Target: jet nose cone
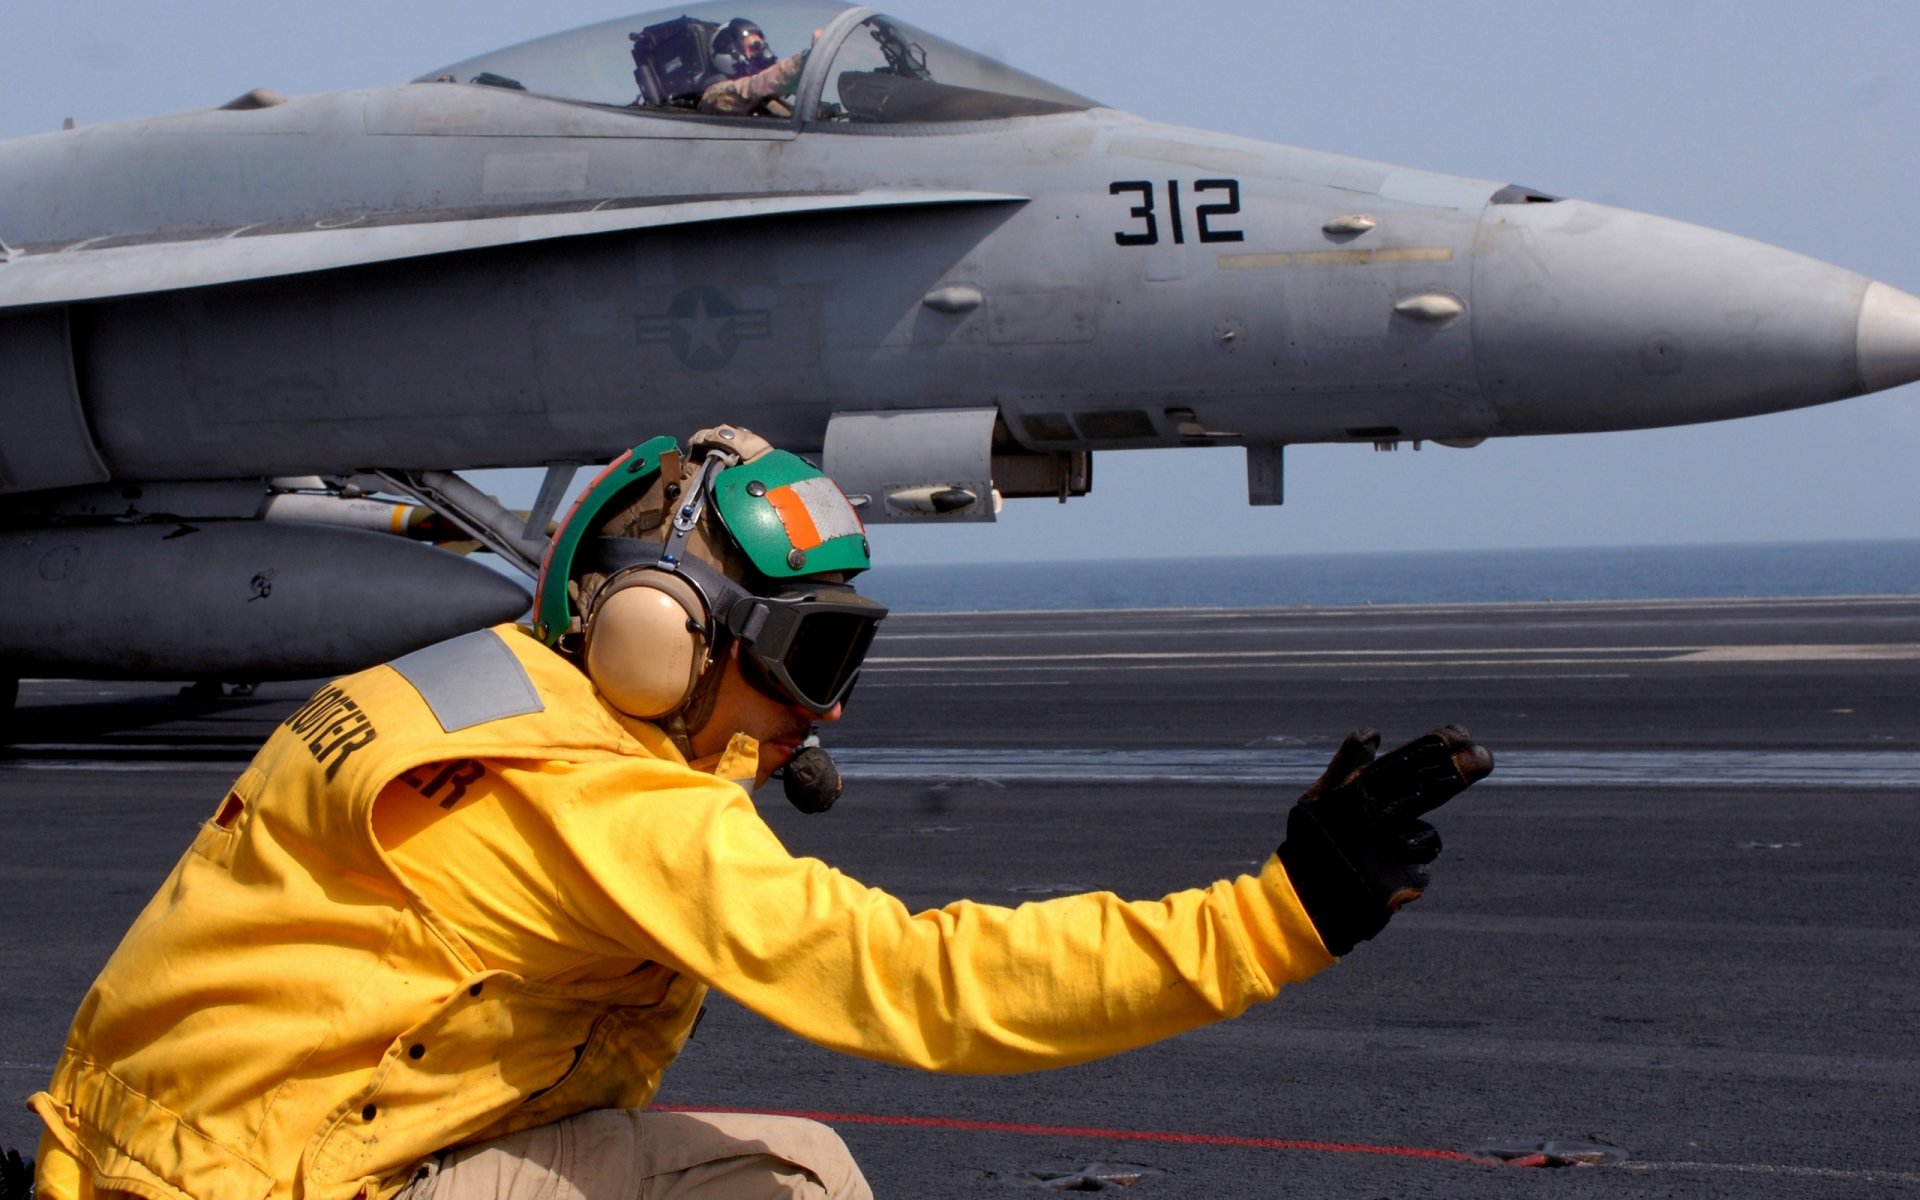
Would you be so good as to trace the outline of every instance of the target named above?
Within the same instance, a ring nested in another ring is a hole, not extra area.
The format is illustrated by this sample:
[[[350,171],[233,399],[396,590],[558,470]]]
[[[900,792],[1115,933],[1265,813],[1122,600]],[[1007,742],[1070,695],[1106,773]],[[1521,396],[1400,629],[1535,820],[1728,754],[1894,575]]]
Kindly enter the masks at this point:
[[[1864,392],[1873,392],[1920,380],[1920,298],[1876,281],[1867,288],[1861,304],[1856,343],[1858,367]]]
[[[1659,217],[1578,201],[1488,206],[1479,235],[1473,284],[1475,353],[1484,395],[1504,433],[1541,433],[1653,427],[1743,417],[1823,403],[1920,378],[1920,300],[1833,265],[1740,237]]]

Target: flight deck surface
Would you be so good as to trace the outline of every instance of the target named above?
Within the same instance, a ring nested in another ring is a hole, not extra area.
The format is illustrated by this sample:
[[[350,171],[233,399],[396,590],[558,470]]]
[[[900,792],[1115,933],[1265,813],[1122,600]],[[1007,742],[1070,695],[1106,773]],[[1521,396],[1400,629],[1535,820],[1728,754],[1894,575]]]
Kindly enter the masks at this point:
[[[1130,1192],[1145,1197],[1457,1195],[1863,1197],[1920,1195],[1920,1153],[1911,1137],[1920,1093],[1920,598],[896,616],[885,625],[845,721],[825,735],[853,782],[832,814],[803,818],[769,789],[761,808],[795,852],[815,854],[921,908],[963,897],[1009,905],[1097,887],[1145,898],[1253,868],[1279,838],[1287,805],[1349,727],[1372,723],[1394,744],[1447,720],[1467,725],[1500,759],[1495,775],[1435,817],[1447,842],[1431,894],[1343,964],[1239,1020],[1082,1068],[1003,1078],[939,1078],[827,1054],[719,1001],[663,1088],[661,1103],[832,1114],[882,1196],[979,1197],[1100,1163],[1152,1168]],[[265,684],[251,698],[180,698],[170,685],[25,682],[0,774],[8,961],[0,986],[0,1143],[30,1145],[35,1123],[18,1103],[48,1075],[66,1022],[89,979],[253,750],[312,684]],[[1538,1173],[1465,1161],[1460,1153],[1554,1139],[1623,1147],[1624,1164]]]

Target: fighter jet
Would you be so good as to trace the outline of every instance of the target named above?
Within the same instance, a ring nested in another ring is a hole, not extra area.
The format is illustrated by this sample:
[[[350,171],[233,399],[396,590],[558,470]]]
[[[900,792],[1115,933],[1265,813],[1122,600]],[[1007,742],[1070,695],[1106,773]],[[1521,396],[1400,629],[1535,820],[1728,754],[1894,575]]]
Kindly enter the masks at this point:
[[[524,610],[525,590],[496,571],[405,535],[472,538],[530,575],[571,474],[653,433],[733,420],[823,459],[871,523],[991,520],[1000,498],[1085,494],[1094,450],[1244,445],[1251,503],[1280,502],[1283,446],[1310,442],[1474,444],[1489,437],[1639,428],[1726,419],[1831,401],[1920,379],[1920,299],[1836,267],[1724,233],[1493,180],[1463,178],[1158,124],[1051,85],[873,10],[807,0],[727,1],[612,20],[479,56],[396,86],[290,98],[259,90],[212,110],[64,131],[0,144],[0,388],[11,416],[0,450],[0,675],[258,679],[340,672]],[[476,491],[458,472],[492,466],[547,466],[541,497],[523,518]]]

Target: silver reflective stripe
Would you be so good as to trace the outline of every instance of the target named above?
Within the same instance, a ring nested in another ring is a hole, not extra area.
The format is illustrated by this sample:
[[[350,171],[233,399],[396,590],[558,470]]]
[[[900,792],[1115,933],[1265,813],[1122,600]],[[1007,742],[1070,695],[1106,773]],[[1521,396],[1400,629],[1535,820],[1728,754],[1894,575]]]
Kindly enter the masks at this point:
[[[389,665],[412,684],[428,704],[445,732],[451,733],[499,719],[540,712],[545,706],[520,661],[494,631],[482,630],[429,646],[392,661]]]

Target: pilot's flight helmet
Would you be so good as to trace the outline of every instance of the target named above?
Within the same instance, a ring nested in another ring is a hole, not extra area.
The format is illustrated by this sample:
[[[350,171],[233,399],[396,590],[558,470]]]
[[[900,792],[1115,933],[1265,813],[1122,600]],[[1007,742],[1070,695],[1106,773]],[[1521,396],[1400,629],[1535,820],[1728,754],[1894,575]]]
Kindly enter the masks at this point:
[[[730,78],[735,78],[764,69],[777,61],[761,29],[754,21],[737,16],[715,32],[711,45],[711,64],[714,69]],[[758,54],[748,54],[744,45],[748,33],[758,34],[762,38]]]
[[[845,496],[816,467],[739,427],[722,426],[695,434],[685,455],[671,436],[645,442],[618,458],[584,491],[554,536],[536,588],[535,632],[545,643],[575,657],[607,702],[633,717],[661,721],[677,739],[701,727],[711,709],[718,672],[711,670],[731,642],[738,644],[744,672],[763,692],[824,716],[849,694],[885,607],[856,593],[845,581],[871,566],[865,530]]]

